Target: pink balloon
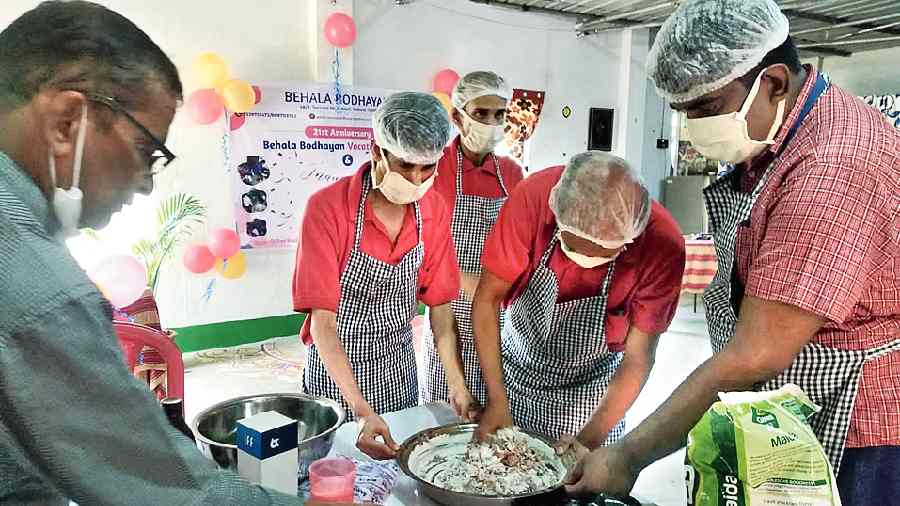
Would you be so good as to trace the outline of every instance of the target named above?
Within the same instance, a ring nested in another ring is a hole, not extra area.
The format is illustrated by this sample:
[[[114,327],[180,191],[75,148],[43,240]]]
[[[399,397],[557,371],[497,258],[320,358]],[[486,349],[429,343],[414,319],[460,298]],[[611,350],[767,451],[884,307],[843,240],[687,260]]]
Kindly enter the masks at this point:
[[[355,41],[357,36],[355,23],[352,17],[339,11],[330,15],[326,19],[324,27],[324,34],[329,43],[336,47],[343,48],[351,46]]]
[[[237,113],[231,114],[230,123],[230,130],[234,131],[240,128],[245,124],[246,118],[245,114]]]
[[[433,91],[437,92],[441,92],[451,96],[453,89],[460,77],[458,73],[451,69],[447,68],[440,71],[435,75],[433,82]]]
[[[100,262],[89,272],[89,276],[101,289],[113,306],[120,308],[130,305],[142,296],[148,282],[146,270],[143,264],[133,257],[128,255],[111,255]]]
[[[209,248],[213,255],[219,258],[225,259],[229,258],[239,251],[240,247],[240,239],[235,231],[227,228],[222,228],[211,231],[209,239]]]
[[[204,245],[195,245],[188,248],[185,252],[183,258],[183,263],[187,270],[196,274],[201,274],[209,271],[215,266],[215,257],[208,247]]]
[[[205,125],[215,122],[222,114],[224,107],[222,100],[218,93],[213,89],[201,89],[192,93],[189,97],[186,103],[186,109],[189,116],[196,123]]]
[[[254,104],[259,104],[261,100],[262,96],[260,87],[258,86],[252,86],[255,94],[255,100]]]

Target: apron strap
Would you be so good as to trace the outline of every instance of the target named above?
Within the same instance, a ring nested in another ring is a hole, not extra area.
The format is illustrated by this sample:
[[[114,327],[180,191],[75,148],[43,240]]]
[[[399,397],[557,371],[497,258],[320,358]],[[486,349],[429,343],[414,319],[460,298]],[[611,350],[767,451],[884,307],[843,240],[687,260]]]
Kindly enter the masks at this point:
[[[373,174],[371,168],[367,173],[363,175],[361,198],[358,206],[354,239],[353,250],[359,250],[364,223],[364,212],[366,199],[369,191],[372,185]]]
[[[894,352],[900,351],[900,340],[895,340],[866,351],[865,354],[865,360],[869,361],[877,359]]]
[[[414,204],[414,209],[416,221],[417,232],[418,242],[421,243],[423,242],[423,227],[420,208],[418,200]]]
[[[542,266],[552,271],[549,265],[549,259],[556,245],[559,241],[559,228],[556,227],[547,248],[543,254],[539,266]],[[609,267],[603,283],[601,287],[600,295],[605,295],[608,299],[608,292],[613,276],[617,259],[614,259],[609,263]],[[606,311],[606,301],[604,301],[604,315]],[[603,325],[604,331],[605,334],[605,325]]]
[[[559,240],[558,233],[559,235],[559,228],[556,226],[547,247],[542,256],[540,261],[539,266],[545,266],[549,269],[549,259],[556,245]]]

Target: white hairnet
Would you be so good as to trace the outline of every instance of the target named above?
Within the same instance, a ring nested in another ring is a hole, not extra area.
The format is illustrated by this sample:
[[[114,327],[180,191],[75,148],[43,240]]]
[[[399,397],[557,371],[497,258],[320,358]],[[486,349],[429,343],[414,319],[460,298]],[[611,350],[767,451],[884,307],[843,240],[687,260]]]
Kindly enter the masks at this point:
[[[431,95],[418,92],[401,92],[388,96],[375,112],[372,119],[375,144],[407,162],[424,165],[436,163],[441,157],[450,135],[450,127],[447,111],[439,101]]]
[[[650,196],[639,176],[623,158],[603,152],[591,151],[576,155],[570,160],[550,195],[549,204],[555,216],[559,229],[612,249],[632,241],[643,232],[650,218]]]
[[[498,96],[508,101],[512,98],[512,89],[503,78],[494,72],[484,71],[476,71],[467,74],[459,79],[453,90],[451,100],[453,106],[458,109],[464,109],[467,103],[477,98],[485,96]]]
[[[672,103],[684,103],[717,90],[749,72],[761,62],[767,53],[781,45],[789,35],[789,22],[773,0],[689,0],[681,5],[663,24],[649,53],[648,74],[654,82],[660,95]]]

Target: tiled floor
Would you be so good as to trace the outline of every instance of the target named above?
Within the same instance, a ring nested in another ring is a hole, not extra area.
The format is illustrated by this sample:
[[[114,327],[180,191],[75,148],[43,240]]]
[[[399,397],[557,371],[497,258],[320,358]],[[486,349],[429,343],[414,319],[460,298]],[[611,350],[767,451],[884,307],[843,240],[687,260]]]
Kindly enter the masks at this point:
[[[270,341],[262,352],[259,345],[229,350],[216,350],[186,355],[186,397],[185,402],[187,419],[192,420],[201,410],[223,400],[239,396],[260,393],[299,391],[301,367],[305,351],[294,336]],[[675,319],[668,332],[661,337],[655,367],[644,390],[627,416],[626,421],[629,431],[649,415],[694,368],[711,355],[703,308],[698,306],[698,313],[693,313],[693,297],[686,297],[682,302]],[[660,506],[679,506],[685,504],[683,478],[683,450],[655,464],[643,472],[636,485],[635,494]]]

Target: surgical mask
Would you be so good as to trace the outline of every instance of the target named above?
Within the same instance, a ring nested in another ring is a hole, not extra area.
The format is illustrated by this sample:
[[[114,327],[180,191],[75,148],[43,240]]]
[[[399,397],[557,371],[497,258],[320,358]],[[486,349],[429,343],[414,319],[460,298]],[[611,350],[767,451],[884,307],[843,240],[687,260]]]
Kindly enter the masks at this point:
[[[505,137],[505,123],[498,125],[488,125],[471,118],[465,110],[459,109],[462,119],[463,124],[466,125],[466,132],[462,134],[462,140],[465,146],[470,150],[478,154],[486,154],[492,152],[495,148]]]
[[[691,143],[697,151],[707,158],[724,161],[735,164],[750,160],[761,154],[766,148],[774,143],[774,139],[783,123],[786,103],[784,98],[779,102],[775,119],[765,141],[758,141],[751,138],[748,131],[747,114],[758,93],[763,72],[761,72],[754,83],[740,110],[734,113],[694,119],[687,119],[686,125]]]
[[[606,264],[618,257],[619,253],[617,253],[611,257],[594,257],[581,254],[569,248],[560,234],[558,238],[563,253],[571,260],[579,266],[586,269],[598,267]]]
[[[380,182],[375,185],[373,172],[373,188],[380,190],[389,201],[398,205],[403,205],[415,202],[423,198],[433,184],[438,171],[436,171],[427,179],[418,186],[410,182],[399,173],[391,171],[389,162],[386,153],[383,152],[382,160],[385,166],[385,172]]]
[[[83,206],[83,193],[79,188],[80,178],[86,134],[87,106],[83,105],[81,120],[78,129],[72,173],[72,186],[68,189],[63,189],[57,186],[56,163],[52,148],[48,148],[48,162],[51,181],[53,187],[52,206],[60,227],[56,237],[62,241],[77,234]]]

